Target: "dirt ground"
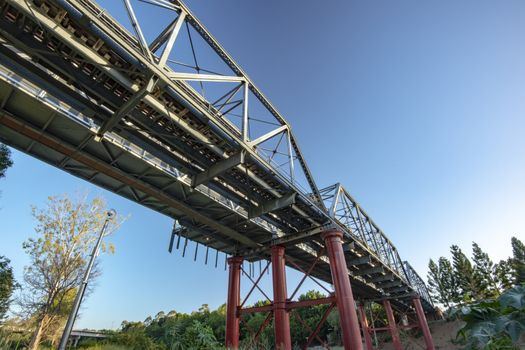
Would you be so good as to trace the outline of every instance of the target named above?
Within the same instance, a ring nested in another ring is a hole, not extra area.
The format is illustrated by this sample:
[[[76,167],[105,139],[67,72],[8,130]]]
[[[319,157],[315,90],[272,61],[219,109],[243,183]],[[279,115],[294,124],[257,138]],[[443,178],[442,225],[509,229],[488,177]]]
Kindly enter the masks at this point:
[[[445,321],[434,321],[429,323],[430,328],[436,350],[457,350],[462,349],[460,345],[453,344],[450,340],[455,339],[457,332],[462,326],[462,321],[447,322]],[[416,338],[412,338],[402,337],[401,341],[405,350],[427,350],[422,337]],[[378,350],[394,350],[393,343],[384,343],[379,345]],[[343,350],[343,347],[331,347],[331,350]],[[319,347],[314,347],[309,349],[312,350],[323,349]]]
[[[452,341],[456,336],[457,332],[462,326],[463,322],[459,321],[450,322],[442,321],[434,321],[429,323],[430,328],[436,350],[457,350],[462,349],[460,345],[453,344]],[[402,343],[405,350],[425,350],[426,348],[423,337],[414,338],[410,337],[411,338],[402,338]],[[379,346],[379,350],[394,350],[393,346],[390,342]]]

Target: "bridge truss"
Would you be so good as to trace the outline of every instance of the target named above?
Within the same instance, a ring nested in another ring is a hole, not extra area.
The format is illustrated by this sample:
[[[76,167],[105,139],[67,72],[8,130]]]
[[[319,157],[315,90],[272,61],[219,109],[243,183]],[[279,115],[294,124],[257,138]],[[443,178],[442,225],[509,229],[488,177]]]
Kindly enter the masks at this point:
[[[92,0],[0,0],[0,137],[3,142],[65,171],[175,219],[174,235],[216,251],[251,262],[274,259],[274,247],[284,248],[288,258],[283,263],[328,283],[334,283],[334,265],[327,248],[330,232],[340,232],[339,244],[344,258],[341,272],[350,280],[354,298],[362,302],[387,300],[400,313],[418,310],[411,304],[416,298],[424,312],[432,313],[434,309],[425,284],[408,262],[402,260],[392,242],[339,183],[319,191],[289,124],[238,65],[183,3],[177,0],[123,0],[123,9],[130,19],[129,31]],[[138,3],[162,10],[158,23],[168,19],[162,28],[146,30],[137,10]]]

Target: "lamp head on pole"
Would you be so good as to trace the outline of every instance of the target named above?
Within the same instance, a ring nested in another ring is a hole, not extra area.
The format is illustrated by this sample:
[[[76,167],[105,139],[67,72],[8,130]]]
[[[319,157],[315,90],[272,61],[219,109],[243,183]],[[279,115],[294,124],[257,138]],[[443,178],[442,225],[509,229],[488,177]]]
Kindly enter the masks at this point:
[[[116,214],[116,210],[112,209],[110,209],[107,213],[108,220],[109,219],[115,217],[117,213]]]

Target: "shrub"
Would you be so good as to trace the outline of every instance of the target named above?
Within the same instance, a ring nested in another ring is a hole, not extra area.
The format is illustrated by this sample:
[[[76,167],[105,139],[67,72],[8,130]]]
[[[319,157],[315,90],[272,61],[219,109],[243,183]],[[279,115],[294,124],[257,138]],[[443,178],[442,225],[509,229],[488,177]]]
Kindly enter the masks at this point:
[[[456,312],[457,316],[467,323],[458,333],[457,338],[461,344],[465,345],[465,349],[482,349],[486,350],[507,349],[517,349],[520,337],[525,331],[525,285],[510,288],[502,294],[495,300],[484,301],[460,308]]]

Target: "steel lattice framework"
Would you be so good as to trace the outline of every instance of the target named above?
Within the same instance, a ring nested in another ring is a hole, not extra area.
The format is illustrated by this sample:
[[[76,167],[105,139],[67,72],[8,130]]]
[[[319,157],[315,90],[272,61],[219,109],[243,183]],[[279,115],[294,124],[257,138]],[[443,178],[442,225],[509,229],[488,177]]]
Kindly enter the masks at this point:
[[[177,0],[123,0],[130,22],[129,31],[92,0],[0,0],[0,138],[4,142],[49,164],[178,220],[174,232],[179,247],[182,236],[185,248],[189,239],[206,248],[206,261],[210,249],[229,255],[241,255],[252,262],[269,258],[271,245],[283,245],[295,268],[307,269],[322,253],[324,245],[319,235],[326,229],[335,228],[344,232],[344,248],[347,267],[356,298],[363,300],[389,299],[397,310],[411,309],[409,298],[419,295],[426,311],[433,311],[433,307],[424,282],[407,262],[403,262],[393,243],[340,184],[319,190],[302,155],[290,125],[238,65],[183,3]],[[135,10],[137,4],[157,7],[172,19],[149,41]],[[331,282],[329,260],[322,256],[310,275],[323,281]],[[209,51],[205,59],[197,55],[200,49]],[[181,61],[184,54],[190,63]]]

